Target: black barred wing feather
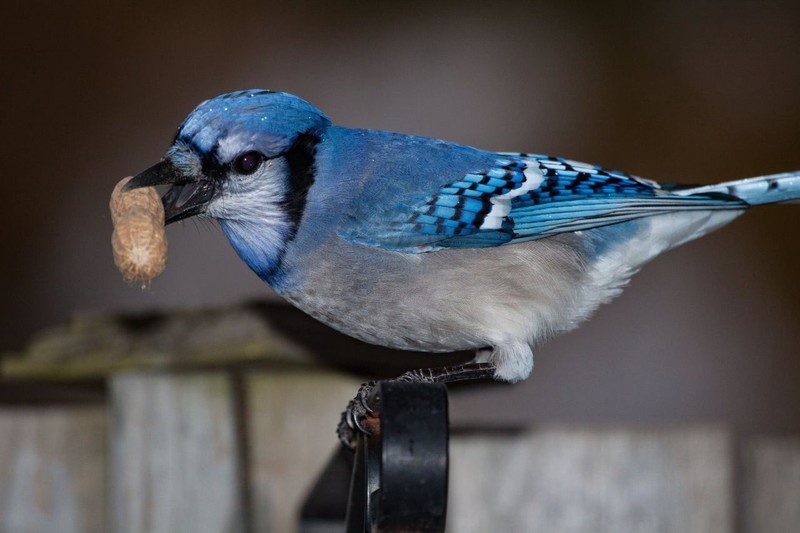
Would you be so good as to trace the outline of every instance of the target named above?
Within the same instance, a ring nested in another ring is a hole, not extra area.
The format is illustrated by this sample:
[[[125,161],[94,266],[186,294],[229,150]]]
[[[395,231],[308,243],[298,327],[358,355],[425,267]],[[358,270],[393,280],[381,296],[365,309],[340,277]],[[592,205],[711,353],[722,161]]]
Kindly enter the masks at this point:
[[[418,205],[409,206],[405,213],[395,213],[383,219],[389,221],[372,232],[368,238],[348,239],[403,252],[421,252],[444,248],[489,247],[544,238],[561,233],[585,230],[679,210],[744,208],[747,204],[735,197],[717,194],[705,195],[679,195],[663,190],[654,182],[616,171],[559,158],[528,154],[502,153],[492,168],[479,169],[442,186]]]
[[[677,195],[661,189],[657,183],[621,172],[558,158],[538,156],[536,160],[544,179],[538,188],[516,199],[509,215],[513,223],[514,241],[533,240],[561,233],[585,230],[640,218],[677,211],[742,208],[747,205],[736,197],[721,195]]]

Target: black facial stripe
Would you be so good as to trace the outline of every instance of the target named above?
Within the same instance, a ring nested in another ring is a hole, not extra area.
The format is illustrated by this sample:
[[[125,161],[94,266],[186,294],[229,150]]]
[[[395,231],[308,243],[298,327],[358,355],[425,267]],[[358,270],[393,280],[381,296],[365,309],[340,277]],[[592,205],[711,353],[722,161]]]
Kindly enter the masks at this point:
[[[218,161],[217,152],[220,143],[217,140],[210,150],[204,153],[200,152],[199,148],[194,145],[192,147],[194,152],[202,155],[200,156],[201,162],[201,169],[204,175],[208,175],[216,170],[222,168]]]
[[[192,139],[188,138],[179,138],[178,141],[188,148],[199,160],[202,175],[218,184],[224,181],[229,170],[230,165],[220,163],[218,157],[219,141],[215,142],[211,149],[207,151],[202,150],[200,146]]]
[[[216,183],[222,183],[226,178],[230,168],[230,164],[221,164],[218,157],[219,142],[217,141],[208,152],[202,153],[197,149],[193,147],[194,151],[199,155],[201,164],[201,170],[202,174]]]
[[[316,147],[320,140],[318,133],[312,129],[299,134],[295,139],[289,149],[280,155],[286,159],[289,175],[289,191],[282,204],[290,220],[290,225],[287,242],[291,242],[295,237],[305,209],[307,196],[309,190],[314,181],[315,173],[315,159]],[[281,270],[285,257],[286,247],[284,246],[274,264],[267,274],[268,279]]]
[[[290,148],[282,154],[287,163],[289,174],[289,191],[283,205],[290,220],[291,224],[289,240],[293,239],[302,218],[305,209],[308,191],[314,182],[315,176],[315,156],[317,144],[321,141],[316,131],[309,130],[298,135]]]

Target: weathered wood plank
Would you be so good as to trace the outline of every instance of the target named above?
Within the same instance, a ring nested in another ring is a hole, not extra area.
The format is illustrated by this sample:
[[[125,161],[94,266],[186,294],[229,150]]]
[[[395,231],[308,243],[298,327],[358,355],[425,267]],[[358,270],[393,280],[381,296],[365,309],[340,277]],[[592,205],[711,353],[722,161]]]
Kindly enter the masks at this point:
[[[276,307],[292,320],[311,320],[282,306],[239,306],[234,307],[143,315],[116,316],[110,315],[78,315],[67,324],[44,331],[37,335],[23,352],[0,356],[0,374],[8,378],[73,380],[103,377],[115,372],[130,369],[161,369],[188,368],[255,361],[301,363],[310,363],[308,351],[299,343],[286,336],[271,318]]]
[[[117,533],[132,532],[168,533],[180,531],[226,532],[241,531],[243,527],[241,488],[238,478],[236,435],[230,381],[224,373],[172,375],[156,374],[125,374],[112,378],[110,393],[111,524]]]
[[[282,373],[260,373],[249,376],[247,383],[252,476],[254,531],[285,533],[296,531],[299,511],[308,492],[338,444],[335,431],[341,412],[358,388],[359,380],[331,373],[315,372],[286,372]]]
[[[746,519],[748,532],[757,533],[793,533],[800,530],[800,437],[767,438],[762,436],[747,444],[745,451],[745,488],[747,496]]]
[[[5,409],[0,411],[0,532],[19,533],[68,533],[104,531],[104,453],[106,433],[106,420],[104,407],[63,407]]]
[[[495,531],[522,532],[668,532],[718,533],[731,531],[733,526],[732,485],[732,442],[724,431],[700,428],[651,431],[552,429],[502,435],[461,435],[452,439],[448,531],[461,533]]]
[[[8,379],[27,380],[82,380],[103,378],[122,370],[191,370],[257,362],[266,367],[318,367],[320,363],[368,369],[372,375],[393,377],[410,368],[427,366],[431,362],[429,354],[416,355],[405,352],[398,358],[396,350],[368,345],[337,332],[287,304],[252,303],[244,305],[206,309],[133,315],[78,315],[70,323],[41,332],[19,353],[0,354],[0,375]],[[437,355],[438,364],[445,365],[472,359],[471,353]]]

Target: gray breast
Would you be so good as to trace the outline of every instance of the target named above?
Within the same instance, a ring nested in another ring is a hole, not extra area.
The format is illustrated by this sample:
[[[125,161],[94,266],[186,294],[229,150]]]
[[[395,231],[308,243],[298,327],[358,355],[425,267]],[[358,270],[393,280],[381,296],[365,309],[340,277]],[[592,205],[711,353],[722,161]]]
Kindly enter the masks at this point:
[[[584,263],[578,251],[582,248],[579,236],[562,235],[547,239],[493,248],[473,249],[450,249],[418,254],[407,254],[351,244],[332,236],[321,246],[301,257],[287,257],[288,266],[304,274],[290,287],[279,291],[296,306],[325,323],[345,333],[368,342],[396,348],[429,351],[450,351],[494,346],[515,339],[532,342],[544,335],[573,327],[582,316]]]

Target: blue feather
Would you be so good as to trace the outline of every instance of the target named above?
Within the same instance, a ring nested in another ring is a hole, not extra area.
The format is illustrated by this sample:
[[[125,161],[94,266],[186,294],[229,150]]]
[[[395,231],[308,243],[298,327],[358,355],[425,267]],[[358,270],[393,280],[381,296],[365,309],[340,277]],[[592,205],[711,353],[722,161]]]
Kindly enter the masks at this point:
[[[401,204],[391,203],[389,211],[369,218],[371,225],[364,227],[363,219],[354,217],[355,226],[343,225],[338,234],[348,240],[408,253],[426,252],[436,248],[488,247],[533,240],[571,231],[581,231],[650,216],[684,210],[743,209],[748,205],[738,198],[716,194],[686,196],[661,190],[656,184],[621,172],[575,162],[560,158],[503,153],[490,155],[496,158],[489,167],[475,168],[440,187],[437,193]],[[499,228],[482,226],[499,201],[507,201],[510,208]],[[525,186],[526,179],[541,180],[535,188],[515,196],[508,197]]]

